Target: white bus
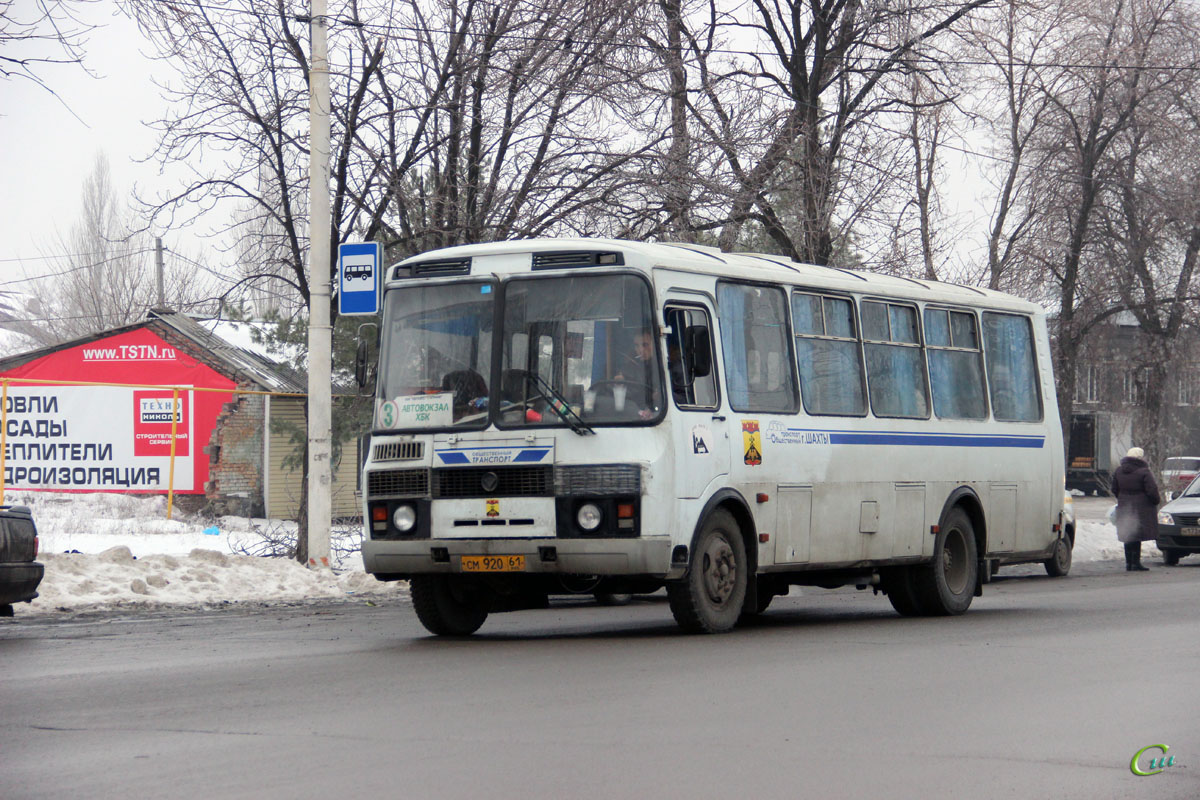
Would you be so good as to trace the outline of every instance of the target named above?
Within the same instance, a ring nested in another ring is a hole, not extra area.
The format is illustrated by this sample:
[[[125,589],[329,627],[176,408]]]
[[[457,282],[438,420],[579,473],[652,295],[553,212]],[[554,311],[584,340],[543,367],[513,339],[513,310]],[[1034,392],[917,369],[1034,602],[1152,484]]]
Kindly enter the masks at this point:
[[[387,269],[374,420],[363,476],[365,569],[381,580],[409,579],[416,615],[436,635],[466,635],[478,630],[490,612],[544,606],[549,595],[573,592],[644,593],[665,587],[676,622],[688,631],[724,632],[794,586],[874,588],[904,616],[964,613],[999,562],[1042,561],[1053,575],[1070,567],[1070,543],[1063,526],[1064,457],[1044,311],[1033,303],[988,290],[794,263],[776,256],[726,253],[700,246],[585,239],[548,239],[461,246],[415,256]]]

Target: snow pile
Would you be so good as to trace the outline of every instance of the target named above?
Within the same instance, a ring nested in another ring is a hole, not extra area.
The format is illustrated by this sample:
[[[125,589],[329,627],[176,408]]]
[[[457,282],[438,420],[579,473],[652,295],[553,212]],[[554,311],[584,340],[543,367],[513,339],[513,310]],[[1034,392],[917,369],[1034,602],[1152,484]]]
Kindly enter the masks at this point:
[[[1106,521],[1078,520],[1076,526],[1076,536],[1073,551],[1073,562],[1116,560],[1124,561],[1124,546],[1117,538],[1115,527]],[[1143,561],[1161,558],[1161,553],[1153,541],[1143,542],[1142,549]]]
[[[326,570],[310,570],[290,559],[232,555],[213,550],[195,548],[186,555],[157,554],[135,558],[129,547],[119,544],[96,555],[79,553],[61,554],[44,553],[39,557],[47,570],[31,611],[68,611],[86,608],[140,605],[208,606],[231,602],[279,603],[316,599],[333,599],[372,594],[395,594],[395,584],[382,584],[361,571],[340,573]]]
[[[363,572],[357,551],[359,533],[356,526],[335,529],[332,543],[334,570],[311,570],[287,557],[267,557],[267,553],[280,553],[295,536],[295,522],[227,517],[212,520],[174,512],[167,521],[165,496],[23,492],[8,492],[4,501],[9,504],[26,505],[32,509],[40,540],[39,560],[47,569],[34,603],[15,605],[16,614],[132,606],[212,606],[230,602],[287,603],[324,599],[395,596],[407,593],[407,584],[381,583]]]

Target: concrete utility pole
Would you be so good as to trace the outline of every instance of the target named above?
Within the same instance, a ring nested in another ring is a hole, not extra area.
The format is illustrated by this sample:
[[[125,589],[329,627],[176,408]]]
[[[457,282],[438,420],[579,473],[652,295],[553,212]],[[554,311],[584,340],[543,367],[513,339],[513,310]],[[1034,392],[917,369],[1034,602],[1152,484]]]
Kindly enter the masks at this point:
[[[308,498],[307,531],[309,567],[329,567],[331,510],[331,395],[330,252],[329,161],[330,139],[330,88],[328,66],[326,0],[311,0],[310,13],[311,60],[310,67],[310,153],[309,354],[308,377]]]
[[[157,306],[161,308],[165,306],[164,277],[164,265],[163,246],[161,237],[155,237],[156,259],[157,300]]]

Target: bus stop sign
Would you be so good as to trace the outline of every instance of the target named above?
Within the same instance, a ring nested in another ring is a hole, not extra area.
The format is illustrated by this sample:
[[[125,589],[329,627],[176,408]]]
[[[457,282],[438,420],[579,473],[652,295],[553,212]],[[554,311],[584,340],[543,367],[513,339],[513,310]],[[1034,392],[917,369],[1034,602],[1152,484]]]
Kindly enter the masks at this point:
[[[347,243],[339,245],[338,251],[339,301],[339,314],[344,316],[363,315],[372,315],[378,312],[378,304],[381,266],[381,246],[377,243]]]

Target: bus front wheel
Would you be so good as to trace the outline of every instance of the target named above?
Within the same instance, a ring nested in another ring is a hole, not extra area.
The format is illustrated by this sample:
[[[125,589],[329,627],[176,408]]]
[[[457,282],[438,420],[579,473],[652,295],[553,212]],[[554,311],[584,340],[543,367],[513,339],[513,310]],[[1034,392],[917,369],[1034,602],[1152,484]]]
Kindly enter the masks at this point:
[[[708,517],[696,539],[691,565],[686,578],[667,585],[669,603],[674,618],[683,629],[690,632],[719,633],[732,629],[739,619],[745,599],[748,579],[748,566],[745,548],[738,525],[732,516],[724,510],[716,510]]]
[[[410,585],[411,596],[414,608],[420,621],[429,632],[442,636],[467,636],[479,629],[488,616],[489,610],[488,597],[476,587],[471,586],[457,576],[435,575],[416,575],[411,578]]]
[[[955,508],[948,513],[940,526],[934,546],[933,561],[915,569],[912,574],[914,594],[922,613],[932,616],[956,615],[965,612],[972,602],[978,577],[977,551],[973,527],[969,518],[961,508]]]

